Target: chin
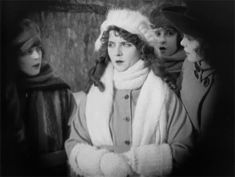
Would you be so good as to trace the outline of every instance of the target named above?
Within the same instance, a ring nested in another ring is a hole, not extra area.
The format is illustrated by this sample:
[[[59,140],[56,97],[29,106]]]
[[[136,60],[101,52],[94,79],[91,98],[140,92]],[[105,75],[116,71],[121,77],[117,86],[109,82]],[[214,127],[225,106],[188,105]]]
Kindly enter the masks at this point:
[[[124,69],[116,68],[116,71],[121,72],[123,72],[127,69]]]
[[[41,71],[36,71],[34,72],[28,73],[29,76],[35,76],[39,74],[40,72]]]
[[[196,55],[187,55],[187,58],[186,58],[189,62],[193,62],[194,63],[200,60],[199,59]]]

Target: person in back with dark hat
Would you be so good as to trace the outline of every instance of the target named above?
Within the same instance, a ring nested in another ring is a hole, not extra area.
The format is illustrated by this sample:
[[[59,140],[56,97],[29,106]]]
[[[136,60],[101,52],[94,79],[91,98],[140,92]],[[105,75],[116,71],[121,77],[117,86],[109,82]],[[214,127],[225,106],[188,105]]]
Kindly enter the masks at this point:
[[[167,82],[171,89],[173,89],[178,96],[180,96],[181,85],[182,81],[182,65],[186,56],[182,46],[181,47],[180,42],[182,39],[182,35],[180,31],[176,28],[174,26],[162,13],[161,10],[163,8],[172,5],[167,3],[163,3],[152,11],[150,15],[150,20],[153,25],[157,38],[156,47],[159,49],[161,56],[162,61],[165,68],[166,73],[165,80]]]
[[[224,4],[219,3],[213,4],[213,1],[187,1],[187,6],[174,6],[163,8],[163,13],[168,20],[179,30],[183,32],[184,36],[181,43],[186,53],[187,59],[184,63],[184,73],[181,94],[182,100],[195,126],[199,133],[207,129],[207,124],[211,121],[207,120],[213,116],[213,109],[215,102],[217,86],[219,80],[219,76],[216,71],[218,69],[217,65],[218,59],[216,55],[220,55],[223,51],[216,51],[219,47],[223,47],[218,43],[222,42],[222,31],[216,31],[216,29],[222,29],[220,24],[213,15],[215,15],[213,10],[208,10],[206,9],[209,4],[212,9]],[[193,90],[194,94],[190,94]],[[203,15],[203,8],[205,12]]]
[[[211,55],[210,46],[209,42],[207,29],[205,25],[202,20],[195,14],[193,10],[186,7],[180,6],[173,7],[167,7],[162,10],[166,18],[172,22],[175,26],[178,29],[184,33],[183,39],[180,42],[184,49],[186,53],[186,60],[183,66],[183,77],[181,93],[181,98],[187,110],[198,133],[200,133],[207,129],[206,126],[209,121],[208,119],[213,117],[212,113],[213,107],[214,99],[216,95],[216,81],[216,73],[215,69],[211,64],[211,60],[213,60],[209,54]],[[194,94],[191,94],[193,90]]]
[[[53,175],[66,176],[66,157],[64,149],[64,142],[68,135],[68,122],[73,111],[76,106],[75,100],[74,100],[69,86],[61,79],[55,76],[50,65],[45,63],[44,50],[42,46],[39,26],[30,19],[24,19],[17,24],[14,30],[15,34],[8,48],[10,50],[7,67],[7,81],[5,97],[6,113],[4,120],[3,143],[3,167],[2,169],[3,175],[23,176],[27,175],[32,176],[48,176]]]
[[[232,11],[233,3],[226,1],[191,1],[187,0],[185,6],[174,6],[163,8],[163,14],[176,28],[184,33],[181,43],[186,53],[187,57],[183,65],[183,78],[181,96],[183,103],[192,121],[194,126],[198,133],[198,147],[193,166],[193,175],[232,175],[230,165],[231,159],[227,153],[232,152],[229,147],[233,144],[227,140],[231,138],[230,129],[230,112],[229,108],[231,103],[229,97],[231,97],[229,89],[233,86],[228,85],[231,81],[229,78],[231,73],[227,72],[229,69],[225,63],[230,62],[231,55],[229,53],[231,37],[233,33],[230,31],[232,26],[224,22],[232,18]],[[232,20],[228,23],[233,24]],[[225,78],[224,72],[227,73]],[[227,59],[222,61],[223,58]]]

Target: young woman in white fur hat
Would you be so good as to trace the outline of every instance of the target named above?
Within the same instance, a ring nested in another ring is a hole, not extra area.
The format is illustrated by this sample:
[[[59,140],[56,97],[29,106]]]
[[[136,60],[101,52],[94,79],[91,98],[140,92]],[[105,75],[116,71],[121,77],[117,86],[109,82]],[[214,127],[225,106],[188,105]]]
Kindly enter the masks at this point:
[[[193,131],[191,123],[181,103],[176,96],[161,79],[161,69],[158,73],[154,73],[151,69],[151,62],[157,59],[154,49],[151,45],[155,40],[155,35],[147,18],[139,12],[128,9],[111,9],[108,13],[106,19],[101,26],[101,32],[95,44],[95,49],[100,52],[100,57],[95,67],[91,69],[90,76],[90,86],[87,93],[80,92],[75,95],[77,101],[78,107],[71,126],[71,134],[65,145],[71,169],[78,175],[85,176],[99,176],[114,177],[137,176],[160,176],[170,174],[181,165],[189,155],[193,144]]]

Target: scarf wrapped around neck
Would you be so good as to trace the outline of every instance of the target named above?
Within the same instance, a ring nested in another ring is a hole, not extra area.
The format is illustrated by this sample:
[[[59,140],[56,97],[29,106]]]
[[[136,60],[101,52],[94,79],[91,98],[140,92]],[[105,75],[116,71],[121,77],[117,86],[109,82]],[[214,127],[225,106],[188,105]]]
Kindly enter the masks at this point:
[[[60,78],[55,76],[51,67],[49,64],[43,64],[40,72],[38,75],[34,76],[28,76],[22,73],[18,75],[18,85],[23,89],[41,89],[39,90],[48,89],[52,89],[66,88],[70,89],[70,86],[66,83]]]
[[[184,61],[186,57],[186,55],[183,49],[179,50],[174,54],[170,56],[163,56],[162,58],[163,62],[166,72],[171,73],[180,73],[182,70],[182,66]]]
[[[145,65],[143,61],[144,60],[139,60],[139,61],[125,71],[123,72],[119,72],[116,70],[114,70],[113,76],[114,84],[115,88],[120,89],[136,89],[142,86],[147,77],[149,70]]]
[[[113,106],[113,92],[115,86],[118,89],[134,89],[142,87],[137,102],[135,110],[134,119],[132,127],[132,146],[136,147],[140,145],[148,144],[152,141],[159,144],[165,141],[166,135],[166,118],[165,99],[167,95],[168,88],[166,84],[158,77],[151,71],[144,67],[144,62],[140,59],[136,64],[131,67],[126,71],[122,73],[115,72],[111,63],[107,67],[101,79],[105,86],[104,92],[100,92],[98,88],[93,85],[90,89],[87,96],[86,109],[86,115],[88,131],[93,144],[96,146],[107,145],[113,145],[109,124],[112,112]],[[153,136],[155,138],[153,141]]]

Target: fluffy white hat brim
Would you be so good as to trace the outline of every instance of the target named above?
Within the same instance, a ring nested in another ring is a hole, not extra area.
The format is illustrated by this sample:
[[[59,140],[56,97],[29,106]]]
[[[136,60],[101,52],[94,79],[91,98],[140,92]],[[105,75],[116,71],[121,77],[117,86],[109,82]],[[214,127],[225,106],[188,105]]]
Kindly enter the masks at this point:
[[[102,24],[100,30],[100,34],[95,43],[95,50],[97,51],[101,48],[102,44],[102,43],[101,39],[104,31],[108,30],[109,25],[110,26],[116,26],[125,30],[133,34],[134,34],[138,35],[141,39],[147,42],[152,41],[150,40],[155,40],[156,38],[155,34],[151,27],[151,24],[147,17],[138,11],[136,11],[128,9],[110,9],[107,14],[106,19]]]

